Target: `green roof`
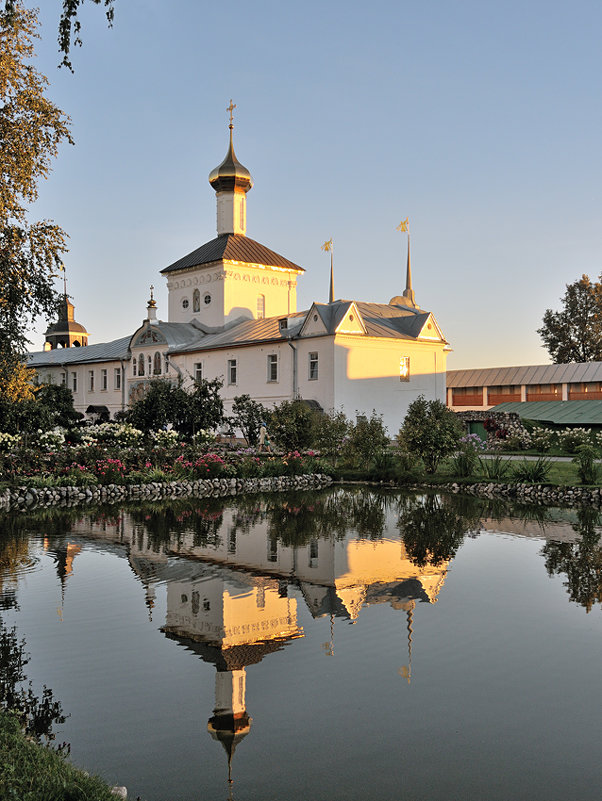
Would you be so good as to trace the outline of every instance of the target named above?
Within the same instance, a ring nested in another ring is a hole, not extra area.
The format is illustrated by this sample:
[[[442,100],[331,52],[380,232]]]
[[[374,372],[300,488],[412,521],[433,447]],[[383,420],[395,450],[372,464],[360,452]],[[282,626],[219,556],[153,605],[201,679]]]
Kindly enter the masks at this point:
[[[563,425],[585,426],[596,425],[602,426],[602,400],[571,400],[567,401],[551,401],[509,402],[496,405],[491,411],[513,413],[517,413],[521,418],[550,424]]]

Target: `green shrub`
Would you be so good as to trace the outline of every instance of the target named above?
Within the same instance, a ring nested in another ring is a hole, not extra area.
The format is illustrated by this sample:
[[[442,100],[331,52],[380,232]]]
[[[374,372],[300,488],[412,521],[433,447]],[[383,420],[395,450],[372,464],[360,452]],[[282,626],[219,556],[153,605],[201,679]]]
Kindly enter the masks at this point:
[[[368,469],[374,466],[377,460],[382,457],[390,443],[386,428],[383,423],[382,417],[373,410],[370,418],[363,415],[358,415],[355,424],[350,427],[349,434],[344,447],[344,456],[354,464]]]
[[[397,441],[400,448],[416,455],[423,460],[427,472],[434,473],[441,459],[455,451],[464,429],[462,425],[454,413],[439,400],[427,401],[422,394],[410,405],[402,427],[397,436]]]
[[[268,426],[270,439],[274,439],[279,448],[287,452],[305,450],[311,445],[313,433],[313,421],[314,413],[301,399],[293,401],[284,401],[272,410]]]
[[[545,457],[541,457],[533,461],[526,460],[514,466],[513,476],[517,481],[531,483],[540,483],[546,481],[552,466],[551,460]]]
[[[600,472],[599,465],[595,463],[599,455],[597,449],[588,444],[584,444],[577,447],[577,454],[572,461],[577,467],[580,483],[591,485],[597,483]]]
[[[497,455],[491,458],[480,458],[480,463],[481,469],[485,477],[494,480],[502,480],[506,478],[510,471],[511,464],[509,460]]]

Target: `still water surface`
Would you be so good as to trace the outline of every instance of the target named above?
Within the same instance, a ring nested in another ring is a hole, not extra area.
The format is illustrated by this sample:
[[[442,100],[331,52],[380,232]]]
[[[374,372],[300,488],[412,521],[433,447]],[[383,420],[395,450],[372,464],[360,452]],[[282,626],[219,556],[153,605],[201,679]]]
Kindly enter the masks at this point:
[[[597,513],[548,510],[540,513],[468,499],[335,489],[320,493],[206,500],[96,512],[69,511],[4,519],[0,548],[1,617],[5,626],[15,626],[31,658],[26,670],[37,692],[47,684],[69,717],[55,728],[57,740],[70,742],[72,760],[148,801],[295,799],[400,799],[432,801],[455,799],[599,799],[602,777],[599,736],[602,729],[602,564]]]

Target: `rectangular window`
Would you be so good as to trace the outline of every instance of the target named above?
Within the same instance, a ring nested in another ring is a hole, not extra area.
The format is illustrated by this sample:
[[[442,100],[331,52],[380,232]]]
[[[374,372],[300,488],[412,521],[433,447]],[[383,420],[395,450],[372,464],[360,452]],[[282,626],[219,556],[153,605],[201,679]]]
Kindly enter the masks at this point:
[[[92,392],[94,391],[94,372],[95,371],[92,370],[88,371],[88,376],[89,382],[88,380],[89,391]]]
[[[105,392],[108,388],[108,370],[106,369],[101,369],[101,390]]]
[[[71,376],[72,386],[72,390],[74,393],[77,392],[77,373],[72,371]]]
[[[61,375],[61,385],[64,386],[67,384],[67,376],[65,372],[64,371]]]
[[[267,382],[278,382],[278,358],[277,354],[269,354],[267,357]]]
[[[114,389],[116,390],[120,390],[121,388],[121,368],[114,368]]]
[[[233,385],[237,384],[237,359],[232,359],[228,361],[228,384]]]
[[[265,295],[262,294],[257,297],[257,319],[265,319]]]
[[[194,379],[196,382],[200,382],[203,380],[203,376],[202,363],[195,363],[194,366]]]
[[[309,352],[309,380],[318,380],[318,352]]]
[[[400,381],[409,382],[410,378],[410,356],[405,356],[400,358],[400,367],[399,369]]]

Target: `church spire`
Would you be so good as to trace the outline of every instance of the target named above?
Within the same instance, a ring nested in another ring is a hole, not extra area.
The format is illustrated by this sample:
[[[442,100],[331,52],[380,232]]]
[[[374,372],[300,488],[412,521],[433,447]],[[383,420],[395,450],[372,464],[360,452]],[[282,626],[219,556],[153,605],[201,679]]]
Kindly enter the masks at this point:
[[[330,252],[331,261],[330,272],[329,299],[328,303],[334,303],[334,288],[333,265],[333,257],[334,249],[333,238],[325,242],[321,247],[322,251]]]
[[[229,129],[230,133],[229,146],[226,156],[220,165],[212,170],[208,179],[211,185],[216,192],[217,206],[217,235],[232,234],[246,235],[246,194],[254,185],[249,171],[237,159],[234,151],[233,138],[233,111],[236,106],[230,99],[230,104],[226,109],[229,113]]]

